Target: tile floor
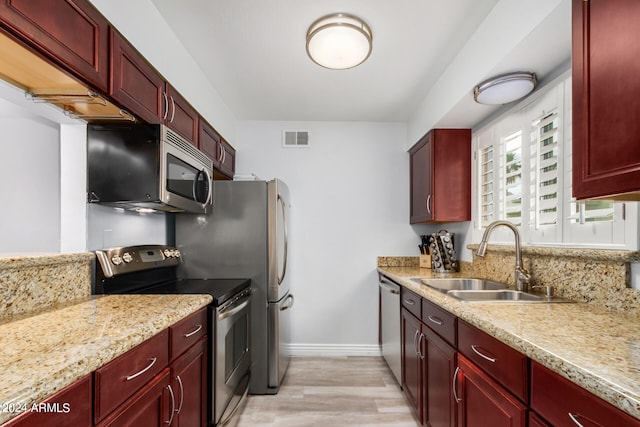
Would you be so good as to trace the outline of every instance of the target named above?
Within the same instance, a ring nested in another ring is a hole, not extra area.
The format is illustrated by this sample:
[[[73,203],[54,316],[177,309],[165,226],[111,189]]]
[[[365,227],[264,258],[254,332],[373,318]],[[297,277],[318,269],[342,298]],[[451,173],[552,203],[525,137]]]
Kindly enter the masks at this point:
[[[382,357],[294,357],[291,361],[284,382],[277,395],[250,395],[237,420],[237,427],[342,426],[373,426],[418,427],[400,388]]]

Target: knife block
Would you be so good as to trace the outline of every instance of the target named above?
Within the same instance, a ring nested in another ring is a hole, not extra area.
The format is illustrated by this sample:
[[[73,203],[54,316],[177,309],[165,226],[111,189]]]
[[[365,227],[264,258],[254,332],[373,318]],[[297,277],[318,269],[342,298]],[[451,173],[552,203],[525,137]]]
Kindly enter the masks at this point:
[[[431,269],[432,267],[432,259],[430,254],[428,255],[420,255],[419,258],[419,267],[422,268],[427,268]]]

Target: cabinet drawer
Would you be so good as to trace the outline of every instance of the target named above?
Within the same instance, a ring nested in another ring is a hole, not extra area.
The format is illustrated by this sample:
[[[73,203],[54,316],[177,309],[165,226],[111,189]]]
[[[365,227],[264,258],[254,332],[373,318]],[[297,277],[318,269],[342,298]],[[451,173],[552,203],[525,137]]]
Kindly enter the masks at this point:
[[[170,338],[170,360],[173,360],[202,338],[207,335],[208,327],[208,323],[207,308],[205,307],[177,323],[169,328]]]
[[[572,416],[582,426],[640,426],[640,421],[632,417],[586,390],[544,367],[536,362],[531,361],[531,407],[552,425],[557,426],[574,426],[579,425],[572,420]]]
[[[165,330],[95,371],[94,391],[95,389],[94,402],[95,411],[94,418],[96,423],[102,419],[128,398],[152,379],[168,365],[168,330]]]
[[[84,426],[88,427],[92,425],[91,375],[88,375],[68,386],[41,402],[48,405],[40,412],[27,412],[10,421],[3,425],[3,427],[23,427],[36,426],[59,427],[76,426],[80,427]],[[40,408],[41,404],[36,406]]]
[[[422,298],[417,294],[403,287],[401,289],[401,300],[402,306],[418,318],[422,317],[421,316],[421,302]]]
[[[528,402],[528,359],[523,354],[463,321],[458,320],[458,349],[463,354],[524,402]]]
[[[450,344],[455,347],[456,343],[457,317],[428,300],[423,299],[422,304],[422,321],[429,327],[438,334],[446,341]]]

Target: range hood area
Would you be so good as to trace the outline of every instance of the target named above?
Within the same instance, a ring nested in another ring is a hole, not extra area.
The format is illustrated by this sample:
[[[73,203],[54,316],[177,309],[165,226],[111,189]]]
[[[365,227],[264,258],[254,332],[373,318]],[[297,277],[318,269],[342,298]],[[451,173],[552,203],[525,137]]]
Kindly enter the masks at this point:
[[[0,31],[0,55],[3,59],[0,63],[0,79],[24,91],[26,97],[35,102],[44,102],[52,104],[63,110],[66,115],[72,118],[81,119],[91,123],[98,122],[136,122],[135,117],[111,102],[101,95],[43,59],[21,44]]]

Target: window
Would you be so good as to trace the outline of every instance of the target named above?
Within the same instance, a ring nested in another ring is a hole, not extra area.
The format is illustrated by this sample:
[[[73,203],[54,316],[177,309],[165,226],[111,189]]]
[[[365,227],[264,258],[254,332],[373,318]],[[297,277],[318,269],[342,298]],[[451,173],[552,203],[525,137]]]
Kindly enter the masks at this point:
[[[520,228],[523,240],[528,243],[552,245],[563,244],[633,249],[637,247],[637,203],[616,203],[605,201],[576,201],[571,196],[571,77],[563,76],[557,81],[533,96],[527,102],[474,133],[474,140],[477,199],[474,205],[475,231],[478,239],[484,227],[496,219],[508,220]],[[503,240],[509,242],[513,239],[506,233]],[[624,220],[631,212],[634,221]]]

